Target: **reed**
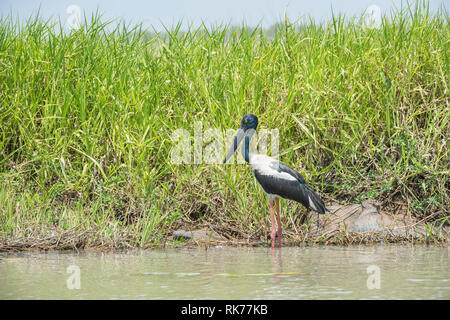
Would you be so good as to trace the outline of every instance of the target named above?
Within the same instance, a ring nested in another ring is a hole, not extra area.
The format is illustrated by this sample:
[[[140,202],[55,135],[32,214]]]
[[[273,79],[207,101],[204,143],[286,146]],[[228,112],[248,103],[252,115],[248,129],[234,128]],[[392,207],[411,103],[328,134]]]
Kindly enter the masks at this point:
[[[327,202],[357,202],[370,198],[379,200],[385,208],[394,210],[399,204],[410,214],[423,218],[433,213],[439,219],[448,219],[450,210],[449,103],[449,16],[445,9],[432,14],[426,5],[417,4],[383,17],[381,28],[366,28],[361,19],[338,16],[323,25],[310,20],[301,24],[285,21],[277,26],[273,35],[260,28],[235,28],[225,25],[208,28],[204,26],[183,31],[180,24],[162,33],[151,33],[137,26],[131,29],[122,24],[115,27],[94,16],[78,30],[67,33],[59,24],[33,17],[22,25],[9,16],[0,18],[0,235],[3,242],[32,237],[40,239],[70,231],[72,235],[89,233],[85,245],[119,244],[144,247],[158,246],[173,229],[182,226],[210,226],[236,238],[263,238],[268,236],[269,222],[267,200],[252,178],[250,169],[244,165],[172,164],[170,156],[174,144],[170,138],[175,129],[186,129],[193,133],[193,124],[200,120],[205,128],[216,127],[223,131],[237,127],[242,116],[249,112],[259,116],[260,128],[279,129],[281,161],[299,170]],[[282,210],[284,229],[299,229],[305,212],[298,204],[284,202]]]

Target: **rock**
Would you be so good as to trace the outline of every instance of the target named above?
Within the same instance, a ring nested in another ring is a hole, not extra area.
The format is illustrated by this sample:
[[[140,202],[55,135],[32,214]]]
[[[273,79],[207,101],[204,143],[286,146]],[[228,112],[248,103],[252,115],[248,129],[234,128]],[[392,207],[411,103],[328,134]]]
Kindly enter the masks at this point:
[[[226,241],[226,239],[214,231],[208,230],[200,230],[188,231],[182,230],[180,229],[173,232],[173,239],[176,240],[182,240],[180,239],[199,241],[203,242],[214,241]]]
[[[317,228],[316,221],[312,223],[309,232],[315,235],[330,234],[337,232],[368,233],[375,232],[397,236],[406,237],[414,236],[419,237],[426,235],[425,224],[418,221],[412,217],[406,214],[397,214],[394,216],[379,211],[376,203],[369,201],[365,201],[361,204],[339,205],[333,205],[328,207],[329,213],[320,216],[319,221],[319,227]],[[448,229],[439,230],[441,232],[448,233]],[[315,219],[316,215],[311,216]],[[436,235],[438,230],[436,229]]]

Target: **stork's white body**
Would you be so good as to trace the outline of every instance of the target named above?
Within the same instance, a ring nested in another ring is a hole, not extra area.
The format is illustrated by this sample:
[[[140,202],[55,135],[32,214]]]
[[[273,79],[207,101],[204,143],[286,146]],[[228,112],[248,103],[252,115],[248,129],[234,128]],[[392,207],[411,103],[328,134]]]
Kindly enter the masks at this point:
[[[282,181],[296,181],[296,178],[285,172],[281,172],[274,169],[278,166],[279,162],[273,158],[266,155],[256,154],[250,154],[249,160],[249,164],[251,167],[256,180],[261,187],[267,195],[270,201],[274,201],[277,195],[276,194],[268,193],[260,183],[260,179],[268,179],[272,180],[275,178]],[[258,173],[261,178],[257,178]]]

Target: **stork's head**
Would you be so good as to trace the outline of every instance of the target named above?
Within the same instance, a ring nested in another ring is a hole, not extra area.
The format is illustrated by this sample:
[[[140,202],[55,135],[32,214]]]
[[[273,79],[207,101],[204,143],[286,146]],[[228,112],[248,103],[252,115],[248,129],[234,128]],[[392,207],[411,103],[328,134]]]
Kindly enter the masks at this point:
[[[249,136],[249,140],[255,131],[258,125],[258,119],[255,115],[251,114],[247,114],[242,119],[240,128],[239,128],[231,146],[227,153],[223,162],[224,163],[232,156],[245,136]]]
[[[241,122],[241,129],[243,129],[245,131],[252,129],[256,130],[256,129],[258,125],[258,119],[255,115],[251,114],[248,114],[244,116]]]

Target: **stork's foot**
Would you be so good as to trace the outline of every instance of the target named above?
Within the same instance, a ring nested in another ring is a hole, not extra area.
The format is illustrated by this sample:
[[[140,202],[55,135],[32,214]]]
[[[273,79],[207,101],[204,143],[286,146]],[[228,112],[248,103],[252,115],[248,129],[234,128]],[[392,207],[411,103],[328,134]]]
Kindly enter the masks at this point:
[[[278,229],[277,233],[276,231],[276,236],[278,239],[279,246],[281,249],[282,243],[282,230],[280,229]]]
[[[275,240],[278,239],[278,247],[281,248],[282,244],[282,232],[279,228],[276,232],[276,230],[274,230],[271,232],[272,248],[275,248]]]

